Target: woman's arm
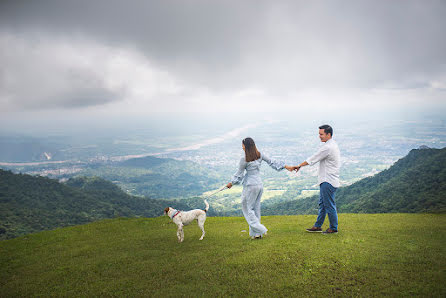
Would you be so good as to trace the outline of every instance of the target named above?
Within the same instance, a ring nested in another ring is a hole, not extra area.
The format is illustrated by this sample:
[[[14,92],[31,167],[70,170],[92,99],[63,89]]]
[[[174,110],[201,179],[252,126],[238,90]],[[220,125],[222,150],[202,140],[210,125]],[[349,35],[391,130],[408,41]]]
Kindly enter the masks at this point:
[[[230,188],[234,185],[239,184],[243,181],[245,168],[246,168],[246,162],[244,156],[240,161],[238,170],[237,171],[233,176],[230,183],[227,184],[227,187]]]
[[[288,170],[290,170],[287,168],[289,168],[284,162],[280,161],[271,160],[270,158],[262,154],[261,153],[261,158],[271,167],[277,171],[279,171],[285,168]]]
[[[268,157],[262,154],[262,159],[269,165],[274,169],[278,171],[282,170],[284,168],[288,170],[288,171],[292,171],[296,169],[296,167],[287,165],[285,163],[281,161],[276,161],[272,160]]]

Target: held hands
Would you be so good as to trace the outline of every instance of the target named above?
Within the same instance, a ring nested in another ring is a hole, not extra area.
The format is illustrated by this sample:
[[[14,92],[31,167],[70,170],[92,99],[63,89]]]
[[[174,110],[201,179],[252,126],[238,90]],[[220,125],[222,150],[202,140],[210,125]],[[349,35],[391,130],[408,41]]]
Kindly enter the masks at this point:
[[[293,171],[298,172],[301,167],[302,166],[291,166],[285,165],[285,166],[284,169],[285,167],[288,171],[292,172]],[[232,186],[232,183],[228,183],[226,186],[229,190]]]
[[[286,169],[290,171],[294,171],[298,172],[299,171],[301,167],[309,165],[308,162],[305,161],[300,164],[296,166],[285,166]]]
[[[286,165],[285,167],[288,171],[292,172],[290,171],[294,171],[298,172],[300,168],[300,166],[290,166]]]

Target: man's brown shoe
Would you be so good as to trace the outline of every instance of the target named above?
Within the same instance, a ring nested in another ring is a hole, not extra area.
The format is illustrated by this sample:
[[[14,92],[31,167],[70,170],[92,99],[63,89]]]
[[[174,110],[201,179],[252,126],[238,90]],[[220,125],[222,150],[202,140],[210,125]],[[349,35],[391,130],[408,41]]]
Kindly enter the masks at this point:
[[[305,230],[308,232],[313,232],[311,233],[316,232],[322,232],[322,229],[319,227],[314,227],[314,226],[311,228]]]
[[[329,228],[327,230],[322,233],[325,234],[336,234],[339,232],[337,230],[333,230]]]

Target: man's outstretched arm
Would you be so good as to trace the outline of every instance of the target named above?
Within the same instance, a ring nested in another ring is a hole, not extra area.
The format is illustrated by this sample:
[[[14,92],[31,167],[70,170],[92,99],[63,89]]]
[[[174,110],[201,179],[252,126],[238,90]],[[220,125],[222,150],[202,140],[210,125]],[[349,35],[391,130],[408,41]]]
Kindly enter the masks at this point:
[[[303,162],[297,166],[293,167],[296,172],[298,172],[301,167],[309,165],[307,161],[305,161]]]

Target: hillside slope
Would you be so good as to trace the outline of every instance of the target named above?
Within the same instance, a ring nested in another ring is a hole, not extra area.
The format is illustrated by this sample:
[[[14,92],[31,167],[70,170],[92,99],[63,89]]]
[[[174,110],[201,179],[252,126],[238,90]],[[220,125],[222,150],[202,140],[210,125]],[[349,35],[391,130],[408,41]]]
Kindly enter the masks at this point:
[[[170,201],[158,200],[129,196],[118,187],[112,183],[99,178],[76,178],[68,181],[66,185],[45,177],[37,177],[28,175],[14,174],[8,171],[0,170],[0,239],[6,239],[29,233],[61,227],[81,224],[106,218],[140,216],[151,217],[161,215],[165,207],[174,203]],[[174,202],[176,208],[189,209],[189,206],[181,202]]]
[[[201,195],[205,190],[216,188],[221,181],[216,173],[194,162],[147,156],[148,157],[135,158],[120,162],[115,162],[102,164],[92,167],[87,167],[77,174],[80,176],[97,176],[109,181],[113,181],[123,189],[134,195],[145,196],[162,199],[181,198],[197,195]]]
[[[339,212],[370,213],[403,212],[446,212],[446,148],[441,149],[414,149],[405,157],[398,161],[388,169],[373,176],[361,180],[349,186],[339,188],[336,194],[336,203]],[[262,210],[264,214],[311,214],[317,212],[318,196],[314,196],[306,199],[296,200],[269,206]]]
[[[85,225],[49,231],[0,242],[0,297],[27,297],[31,296],[52,297],[176,297],[180,296],[201,297],[323,297],[330,296],[357,297],[445,297],[446,239],[446,214],[339,214],[344,227],[338,235],[307,234],[304,229],[313,223],[315,216],[274,216],[261,218],[269,230],[266,239],[251,241],[246,233],[247,225],[243,218],[208,218],[205,225],[206,235],[203,241],[198,241],[202,231],[195,224],[185,227],[185,241],[181,244],[176,241],[176,226],[165,216],[157,218],[121,219],[105,220]]]

